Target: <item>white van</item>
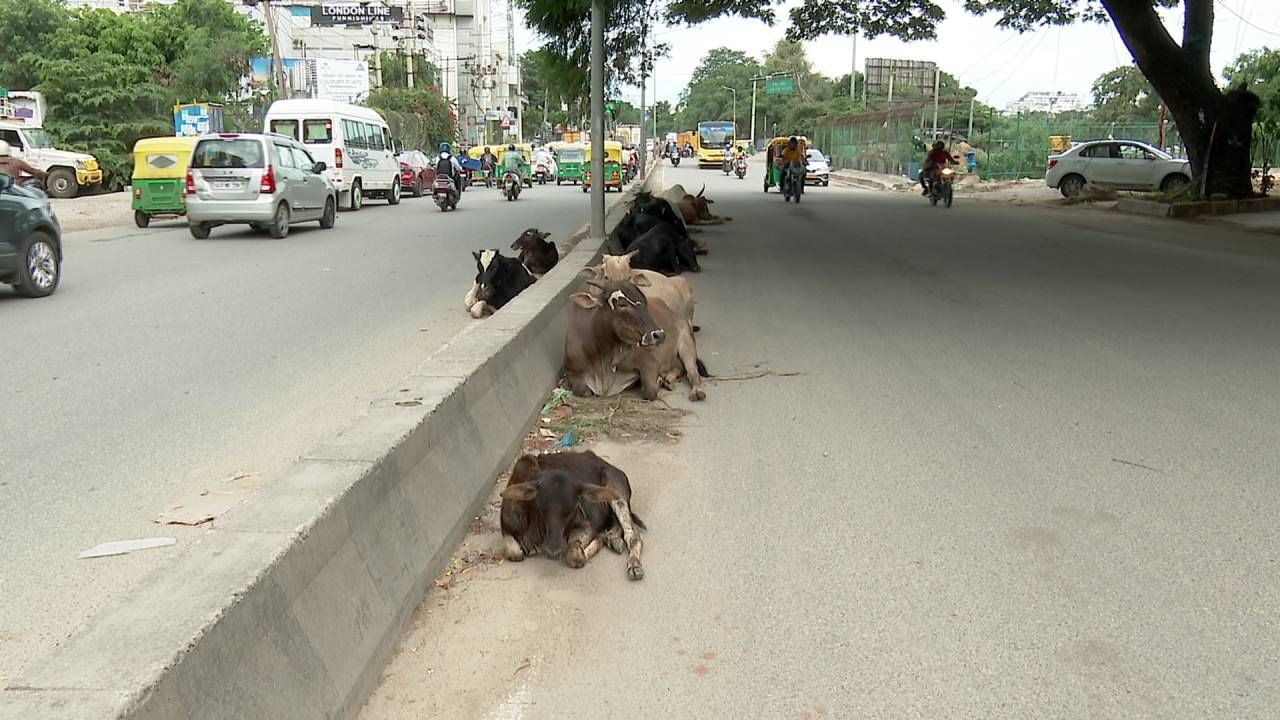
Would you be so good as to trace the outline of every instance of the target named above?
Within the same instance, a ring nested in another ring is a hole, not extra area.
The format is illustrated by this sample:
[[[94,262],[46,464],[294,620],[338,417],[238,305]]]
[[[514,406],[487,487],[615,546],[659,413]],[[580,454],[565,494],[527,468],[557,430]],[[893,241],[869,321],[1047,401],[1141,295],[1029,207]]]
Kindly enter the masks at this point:
[[[306,146],[313,158],[328,165],[326,172],[339,192],[340,205],[347,210],[359,210],[365,197],[385,197],[390,205],[399,204],[401,195],[400,169],[388,125],[379,113],[369,108],[329,100],[313,99],[276,100],[268,110],[265,120],[265,132],[276,133],[295,138]]]

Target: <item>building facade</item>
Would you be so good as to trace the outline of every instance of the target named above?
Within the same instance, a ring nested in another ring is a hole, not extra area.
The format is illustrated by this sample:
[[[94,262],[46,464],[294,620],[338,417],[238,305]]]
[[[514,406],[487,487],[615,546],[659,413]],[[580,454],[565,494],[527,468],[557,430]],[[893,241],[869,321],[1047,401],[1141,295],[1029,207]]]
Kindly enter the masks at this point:
[[[1087,104],[1078,94],[1053,91],[1035,91],[1026,93],[1018,100],[1008,105],[1007,110],[1011,113],[1054,113],[1086,110]]]

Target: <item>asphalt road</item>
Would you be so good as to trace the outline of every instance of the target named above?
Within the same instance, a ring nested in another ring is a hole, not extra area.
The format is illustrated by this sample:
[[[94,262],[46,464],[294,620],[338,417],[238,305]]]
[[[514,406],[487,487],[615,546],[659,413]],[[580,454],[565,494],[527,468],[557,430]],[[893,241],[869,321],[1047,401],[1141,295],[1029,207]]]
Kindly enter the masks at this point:
[[[695,278],[700,353],[714,374],[740,378],[760,370],[801,374],[714,381],[676,446],[604,448],[631,477],[637,510],[647,520],[644,581],[628,583],[621,559],[605,551],[581,572],[541,559],[474,570],[429,595],[362,718],[869,718],[1272,719],[1280,705],[1280,491],[1275,482],[1280,466],[1280,261],[1266,236],[1075,210],[1034,210],[959,200],[953,209],[930,208],[921,197],[812,188],[798,207],[760,193],[758,164],[745,182],[680,168],[666,178],[706,189],[734,222],[706,232],[712,250]],[[500,551],[492,525],[468,548]],[[688,408],[683,392],[669,392],[665,401]]]
[[[152,524],[152,518],[171,503],[244,471],[269,480],[316,441],[345,427],[366,407],[371,396],[387,390],[470,321],[461,302],[475,275],[471,250],[508,246],[525,227],[537,226],[561,241],[588,220],[587,197],[575,187],[528,188],[514,205],[482,187],[466,192],[457,212],[442,214],[428,198],[407,198],[396,208],[374,200],[358,213],[341,213],[334,231],[298,225],[284,241],[240,227],[219,227],[207,241],[191,239],[184,223],[159,223],[146,230],[118,227],[68,235],[63,283],[52,297],[29,302],[0,285],[0,341],[6,350],[0,373],[4,411],[0,417],[0,661],[0,686],[34,654],[51,647],[109,600],[165,561],[171,550],[156,549],[114,558],[78,560],[78,553],[101,542],[163,535],[186,541],[202,530]]]

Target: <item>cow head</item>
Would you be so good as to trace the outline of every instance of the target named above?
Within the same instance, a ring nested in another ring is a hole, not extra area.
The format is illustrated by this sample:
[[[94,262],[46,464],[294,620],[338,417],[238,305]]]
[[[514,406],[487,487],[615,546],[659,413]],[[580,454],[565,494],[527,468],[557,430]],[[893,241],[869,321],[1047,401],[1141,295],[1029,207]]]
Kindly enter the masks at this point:
[[[536,228],[529,228],[522,233],[511,245],[511,249],[522,253],[540,247],[545,240],[550,237],[550,233],[541,231]]]
[[[558,558],[565,554],[571,530],[587,521],[580,508],[587,503],[609,503],[622,499],[615,491],[607,487],[587,483],[558,470],[541,470],[536,457],[527,454],[518,460],[508,485],[501,494],[504,501],[529,504],[546,531],[539,549],[549,557]]]
[[[715,202],[705,197],[701,193],[694,198],[694,205],[697,216],[700,220],[710,220],[714,219],[714,215],[710,211],[709,206]]]
[[[477,263],[476,288],[475,300],[493,304],[499,288],[512,286],[517,275],[525,275],[529,273],[517,259],[502,256],[498,249],[489,249],[473,253]]]
[[[633,251],[622,255],[603,255],[601,264],[583,269],[581,274],[598,282],[607,280],[616,281],[629,281],[640,287],[649,287],[649,280],[635,273],[631,267],[631,260],[638,252]]]
[[[639,288],[649,284],[647,278],[636,278],[640,283],[628,281],[587,281],[593,291],[575,293],[569,298],[582,309],[604,314],[614,334],[625,346],[656,347],[666,340],[666,332],[658,327],[649,311],[647,300]]]

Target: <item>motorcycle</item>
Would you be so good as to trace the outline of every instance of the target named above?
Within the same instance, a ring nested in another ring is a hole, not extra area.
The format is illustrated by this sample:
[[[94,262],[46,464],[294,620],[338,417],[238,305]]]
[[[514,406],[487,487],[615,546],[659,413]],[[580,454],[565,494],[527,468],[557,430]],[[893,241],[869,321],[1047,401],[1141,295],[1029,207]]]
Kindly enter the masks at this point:
[[[669,158],[671,163],[673,167],[678,167],[680,160],[680,155],[677,151],[673,151],[669,153]]]
[[[483,176],[486,189],[487,188],[492,188],[495,182],[495,173],[494,168],[491,164],[490,166],[483,168]]]
[[[459,199],[459,194],[456,188],[455,184],[451,178],[440,176],[434,181],[432,190],[433,198],[441,211],[447,211],[451,209],[456,209]]]
[[[941,200],[947,208],[952,207],[953,197],[953,185],[955,177],[955,170],[949,167],[943,167],[929,182],[929,198],[931,205],[936,206]]]
[[[730,153],[726,151],[722,164],[722,171],[727,177],[733,170],[733,161]]]
[[[743,179],[747,171],[747,163],[745,157],[739,157],[735,163],[734,171],[738,179]]]
[[[804,176],[805,170],[796,163],[786,170],[782,179],[782,189],[785,201],[790,202],[793,198],[798,205],[804,189]]]
[[[522,186],[520,178],[515,172],[508,171],[504,175],[502,185],[504,195],[508,201],[513,201],[519,198]]]
[[[547,165],[540,163],[535,166],[534,175],[534,179],[540,184],[546,185],[549,172],[547,166]]]

